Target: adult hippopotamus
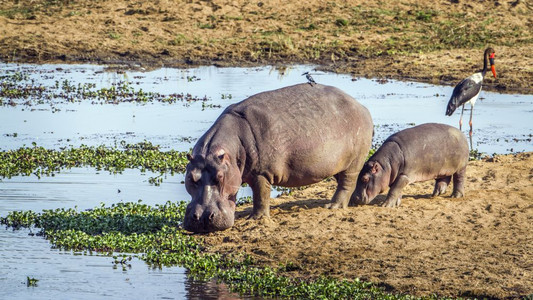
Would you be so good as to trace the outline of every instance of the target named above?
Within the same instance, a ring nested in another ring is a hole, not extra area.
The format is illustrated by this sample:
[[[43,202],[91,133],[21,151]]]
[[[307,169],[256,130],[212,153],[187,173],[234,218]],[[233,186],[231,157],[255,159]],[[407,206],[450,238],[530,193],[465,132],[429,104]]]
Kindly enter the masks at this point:
[[[353,98],[335,87],[320,85],[300,84],[254,95],[225,109],[215,122],[198,141],[190,154],[185,176],[186,189],[193,198],[187,207],[183,227],[191,232],[209,232],[227,229],[233,225],[237,191],[244,181],[253,189],[253,207],[250,218],[269,217],[271,185],[294,187],[316,183],[330,176],[336,176],[338,186],[330,204],[331,208],[346,207],[355,189],[358,174],[369,152],[373,133],[373,123],[368,110]]]
[[[402,189],[410,183],[435,179],[436,181],[432,197],[444,194],[453,175],[453,190],[452,197],[462,197],[464,193],[464,184],[466,167],[469,159],[469,150],[466,138],[459,129],[443,124],[429,123],[413,127],[394,134],[385,140],[383,144],[369,159],[364,165],[359,175],[355,194],[355,201],[359,204],[368,204],[380,193],[391,187],[382,206],[391,207],[400,206]]]

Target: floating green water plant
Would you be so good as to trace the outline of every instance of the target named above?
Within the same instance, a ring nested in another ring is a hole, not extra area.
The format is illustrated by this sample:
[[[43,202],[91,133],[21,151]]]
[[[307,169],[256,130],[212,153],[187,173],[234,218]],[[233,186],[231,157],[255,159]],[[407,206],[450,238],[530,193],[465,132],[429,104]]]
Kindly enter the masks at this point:
[[[34,278],[29,278],[31,277],[27,276],[27,280],[26,283],[27,287],[36,287],[39,280]]]
[[[144,91],[142,88],[138,89],[134,88],[133,83],[128,81],[120,81],[112,83],[111,86],[98,88],[95,83],[76,83],[67,79],[61,81],[56,80],[54,85],[48,86],[38,84],[25,73],[17,72],[0,75],[0,99],[5,98],[0,104],[13,106],[20,105],[25,105],[30,106],[35,104],[90,101],[95,104],[105,103],[110,104],[116,104],[128,102],[141,103],[145,103],[158,102],[170,104],[177,103],[183,103],[187,105],[192,102],[200,102],[204,103],[211,100],[206,96],[200,97],[185,93],[162,94],[157,92]]]
[[[82,145],[77,148],[72,147],[59,150],[46,149],[38,146],[34,143],[32,147],[24,147],[14,150],[0,151],[0,179],[20,175],[28,176],[33,174],[39,178],[44,175],[52,175],[65,168],[90,166],[100,170],[106,170],[112,173],[119,173],[126,169],[138,169],[143,172],[148,171],[164,174],[184,173],[187,162],[186,153],[173,150],[161,151],[159,147],[148,142],[143,142],[136,144],[129,144],[122,142],[114,147],[100,146],[90,146]],[[158,184],[163,180],[157,177],[151,183]]]
[[[70,209],[43,210],[42,214],[29,211],[10,212],[7,216],[0,218],[0,224],[16,229],[24,227],[35,227],[41,230],[38,234],[49,240],[54,248],[65,250],[107,253],[113,258],[114,268],[118,265],[127,266],[132,255],[155,267],[180,265],[188,269],[190,275],[204,280],[215,278],[228,284],[232,290],[243,294],[282,298],[331,299],[411,299],[413,297],[387,294],[380,288],[372,284],[358,280],[339,280],[323,276],[313,280],[306,280],[287,277],[282,273],[291,269],[291,263],[275,268],[257,266],[250,256],[242,254],[231,254],[225,255],[209,252],[202,243],[201,237],[191,235],[183,231],[180,226],[184,216],[186,206],[185,202],[168,202],[162,205],[149,206],[139,201],[135,203],[119,203],[106,207],[102,205],[93,209],[82,211]],[[117,253],[131,253],[123,255],[112,254]]]

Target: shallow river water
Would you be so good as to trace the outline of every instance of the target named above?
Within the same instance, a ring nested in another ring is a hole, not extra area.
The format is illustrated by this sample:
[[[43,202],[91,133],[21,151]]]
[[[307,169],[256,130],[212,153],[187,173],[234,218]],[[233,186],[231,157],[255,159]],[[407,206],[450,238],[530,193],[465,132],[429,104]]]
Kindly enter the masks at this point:
[[[51,87],[66,80],[75,85],[93,83],[96,89],[127,81],[133,89],[164,94],[189,93],[206,101],[180,102],[169,104],[156,101],[143,104],[134,103],[104,104],[87,101],[68,103],[60,100],[29,105],[0,105],[0,151],[36,144],[48,148],[85,145],[115,145],[121,142],[136,143],[145,140],[161,145],[163,149],[189,150],[196,139],[207,129],[226,106],[256,93],[304,82],[303,72],[311,71],[316,82],[338,87],[353,96],[370,110],[375,124],[374,144],[378,145],[389,135],[399,130],[426,122],[435,122],[458,126],[459,110],[451,117],[444,116],[445,108],[453,87],[408,82],[371,80],[343,75],[313,71],[313,66],[242,68],[227,68],[205,67],[184,70],[164,68],[152,71],[106,71],[103,66],[83,65],[25,65],[1,64],[0,78],[17,72],[28,75],[33,84]],[[66,299],[97,298],[120,299],[201,299],[230,297],[225,289],[210,283],[203,283],[188,279],[185,269],[179,267],[152,269],[134,258],[131,269],[114,268],[110,257],[84,255],[51,249],[49,243],[41,237],[28,235],[29,230],[13,231],[1,228],[0,233],[0,299]],[[41,178],[17,176],[12,179],[0,179],[0,217],[14,210],[31,210],[39,212],[43,209],[66,207],[93,208],[103,202],[107,205],[122,201],[127,202],[140,200],[150,205],[189,199],[182,183],[182,175],[167,176],[161,185],[156,187],[148,184],[148,178],[155,175],[130,169],[116,176],[89,168],[77,168],[62,171],[54,176]],[[474,148],[489,154],[533,151],[533,95],[511,95],[483,92],[474,109]],[[39,279],[38,287],[26,287],[26,276]],[[463,131],[468,134],[468,119],[470,111],[465,110]],[[249,189],[242,189],[237,197],[250,195]]]

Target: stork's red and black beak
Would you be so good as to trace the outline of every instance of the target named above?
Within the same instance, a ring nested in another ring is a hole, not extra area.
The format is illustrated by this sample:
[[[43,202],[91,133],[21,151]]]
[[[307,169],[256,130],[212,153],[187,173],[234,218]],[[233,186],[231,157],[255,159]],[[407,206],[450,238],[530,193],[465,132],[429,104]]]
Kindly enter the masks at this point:
[[[498,77],[496,76],[495,63],[494,64],[495,56],[495,52],[492,52],[489,57],[491,68],[491,70],[493,74],[494,78]]]

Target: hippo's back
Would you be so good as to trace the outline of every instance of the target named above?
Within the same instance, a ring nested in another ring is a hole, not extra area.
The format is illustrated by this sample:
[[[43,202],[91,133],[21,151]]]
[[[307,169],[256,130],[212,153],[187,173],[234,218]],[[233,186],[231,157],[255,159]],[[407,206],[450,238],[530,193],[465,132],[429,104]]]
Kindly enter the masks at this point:
[[[468,145],[467,140],[463,133],[455,127],[444,124],[434,123],[426,123],[400,131],[390,136],[386,141],[396,141],[400,146],[405,145],[409,145],[414,148],[421,147],[425,149],[428,147],[434,147],[437,149],[444,147],[445,149],[449,145],[454,149],[468,152]]]
[[[293,131],[297,134],[301,133],[302,128],[308,128],[318,132],[322,131],[329,125],[333,125],[354,122],[363,117],[365,122],[371,118],[368,110],[353,98],[337,88],[323,85],[300,84],[271,91],[263,92],[252,96],[230,107],[232,112],[238,114],[250,122],[251,126],[263,134],[278,133],[278,126],[283,126],[283,132]],[[264,126],[266,124],[271,126]]]
[[[467,165],[469,157],[469,149],[467,140],[464,134],[456,128],[445,124],[431,123],[427,123],[403,130],[389,137],[384,143],[391,142],[397,143],[403,155],[404,167],[404,171],[417,170],[417,172],[425,169],[427,173],[431,173],[431,170],[438,170],[444,167],[452,167],[459,170]]]
[[[254,136],[258,151],[258,163],[261,169],[272,168],[271,173],[278,173],[286,177],[294,176],[311,177],[330,176],[343,169],[348,161],[353,161],[354,156],[359,156],[362,149],[368,153],[372,137],[373,125],[370,114],[367,109],[350,96],[335,87],[321,85],[300,84],[257,94],[229,107],[225,112],[238,116],[248,123]],[[324,168],[324,174],[315,172],[317,168]],[[280,182],[288,181],[280,178]],[[302,166],[296,169],[295,165]]]
[[[334,138],[339,137],[348,137],[352,135],[346,131],[351,128],[356,127],[360,124],[373,124],[368,110],[353,98],[337,88],[318,84],[312,86],[307,84],[296,85],[257,94],[246,99],[230,107],[231,112],[240,116],[248,121],[258,140],[281,141],[285,140],[291,141],[321,136]],[[278,136],[283,133],[283,137]]]

